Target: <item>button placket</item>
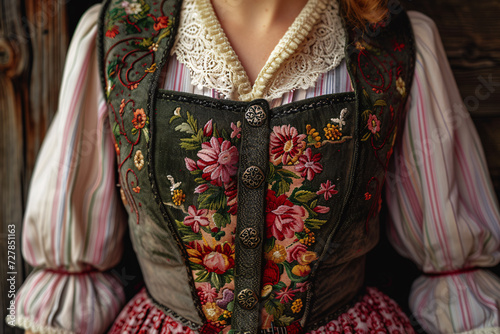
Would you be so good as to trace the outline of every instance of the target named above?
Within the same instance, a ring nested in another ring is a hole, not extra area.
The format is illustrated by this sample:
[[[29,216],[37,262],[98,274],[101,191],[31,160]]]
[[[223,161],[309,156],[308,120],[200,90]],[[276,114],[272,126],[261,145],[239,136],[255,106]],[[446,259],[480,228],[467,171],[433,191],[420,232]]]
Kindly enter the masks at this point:
[[[239,175],[238,182],[238,213],[235,246],[235,304],[231,324],[233,330],[240,332],[259,333],[259,318],[260,314],[259,301],[261,282],[262,258],[262,242],[265,217],[266,171],[269,160],[269,108],[266,100],[257,100],[249,104],[244,114],[245,121],[243,122],[241,136]]]

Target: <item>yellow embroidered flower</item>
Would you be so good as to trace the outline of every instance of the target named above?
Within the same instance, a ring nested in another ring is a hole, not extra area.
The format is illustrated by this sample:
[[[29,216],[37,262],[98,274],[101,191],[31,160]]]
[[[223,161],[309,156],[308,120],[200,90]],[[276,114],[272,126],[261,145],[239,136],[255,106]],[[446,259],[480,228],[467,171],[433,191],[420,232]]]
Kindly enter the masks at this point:
[[[338,127],[338,125],[332,125],[330,122],[329,124],[328,122],[327,127],[324,128],[325,136],[327,139],[332,140],[337,140],[341,138],[342,134],[339,130]]]
[[[136,167],[139,171],[144,167],[144,157],[141,150],[137,150],[134,157],[134,163]]]
[[[225,325],[229,322],[227,321],[230,320],[232,316],[232,312],[228,311],[229,310],[224,310],[221,317],[223,318],[219,321],[221,323],[219,324]]]
[[[306,128],[307,132],[309,141],[311,142],[315,142],[314,145],[317,148],[321,147],[321,136],[320,136],[318,131],[310,125],[308,124],[307,123]]]
[[[207,303],[204,305],[202,307],[207,320],[213,321],[217,321],[219,317],[223,314],[223,309],[222,309],[216,305],[217,304],[213,302],[211,303]]]
[[[299,242],[307,246],[310,246],[315,243],[315,239],[314,232],[311,232],[309,228],[305,228],[304,231],[306,234],[306,236],[302,239],[299,240]]]
[[[184,194],[182,189],[177,189],[173,191],[172,200],[173,202],[176,206],[180,206],[185,200],[186,195]]]
[[[287,252],[284,246],[283,246],[279,244],[276,244],[270,252],[266,253],[265,258],[268,260],[272,261],[277,264],[282,263],[286,258]]]
[[[301,310],[303,306],[302,300],[300,299],[296,299],[292,304],[292,305],[291,309],[293,313],[299,313]]]
[[[404,80],[400,77],[399,77],[396,82],[396,88],[399,93],[403,96],[405,96],[406,92],[406,89]]]

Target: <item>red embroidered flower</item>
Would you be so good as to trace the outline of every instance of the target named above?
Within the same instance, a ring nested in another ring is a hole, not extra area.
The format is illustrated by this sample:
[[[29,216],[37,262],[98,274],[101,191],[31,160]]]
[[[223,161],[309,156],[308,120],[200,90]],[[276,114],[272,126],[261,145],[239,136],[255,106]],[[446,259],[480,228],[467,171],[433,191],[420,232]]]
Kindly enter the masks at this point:
[[[300,173],[302,177],[306,177],[311,182],[316,174],[321,173],[323,169],[322,165],[317,162],[321,160],[322,156],[319,152],[312,157],[312,152],[311,148],[307,148],[304,153],[304,154],[299,157],[299,163],[295,166],[295,170]]]
[[[116,37],[117,34],[119,34],[119,31],[117,26],[115,24],[114,26],[107,30],[105,36],[109,38],[113,38]]]
[[[218,294],[216,289],[209,283],[203,283],[195,290],[197,290],[197,294],[203,306],[205,304],[208,302],[209,303],[215,302],[216,299]]]
[[[224,185],[225,189],[224,193],[227,198],[227,204],[229,208],[228,212],[232,215],[236,215],[237,211],[237,183],[233,178],[229,183],[225,183]]]
[[[276,299],[279,299],[282,304],[292,301],[295,296],[294,292],[296,292],[294,290],[290,290],[290,287],[287,287],[283,289],[276,294]]]
[[[207,210],[205,209],[197,210],[195,206],[191,205],[188,209],[188,213],[189,215],[185,217],[184,222],[185,225],[191,227],[194,233],[198,233],[200,229],[200,225],[203,226],[208,226],[210,223],[209,219],[205,216],[207,212]]]
[[[280,280],[280,275],[279,268],[275,262],[267,260],[264,268],[263,277],[263,286],[270,285],[272,286],[278,284]]]
[[[148,14],[148,16],[152,18],[154,21],[154,29],[157,31],[168,27],[169,23],[169,21],[168,17],[164,16],[161,16],[157,18],[153,15],[152,14]]]
[[[295,232],[303,231],[304,225],[302,218],[305,214],[305,211],[302,207],[295,205],[287,199],[286,195],[275,196],[275,192],[271,190],[268,190],[266,198],[267,205],[266,210],[266,232],[267,238],[274,237],[279,240],[284,240],[285,238],[292,238]]]
[[[367,123],[368,129],[374,134],[375,134],[380,131],[380,129],[381,121],[375,116],[377,115],[370,115]]]
[[[136,129],[140,129],[144,127],[146,123],[146,120],[147,118],[143,108],[139,108],[141,109],[136,109],[134,112],[134,118],[132,119],[132,123]]]
[[[330,180],[327,180],[327,182],[320,185],[320,189],[317,193],[317,195],[325,194],[324,195],[325,200],[331,199],[330,198],[334,195],[338,193],[338,192],[339,191],[335,190],[335,185],[332,185]]]
[[[297,129],[288,125],[282,125],[281,127],[277,126],[274,127],[270,137],[270,153],[274,163],[279,163],[280,159],[284,165],[288,164],[292,164],[296,162],[306,146],[306,142],[304,140],[307,136],[304,134],[298,134]]]
[[[230,181],[232,176],[236,175],[238,167],[237,165],[239,154],[237,148],[228,141],[221,138],[212,137],[210,141],[202,143],[202,149],[197,154],[200,159],[197,163],[198,167],[203,170],[203,178],[210,181],[214,184],[219,186]]]
[[[203,133],[205,137],[209,137],[212,136],[213,130],[213,121],[211,120],[209,120],[205,125],[203,128]]]
[[[187,252],[189,256],[189,261],[193,263],[200,264],[209,272],[213,272],[217,274],[224,274],[230,269],[234,267],[234,249],[232,245],[227,242],[222,244],[218,244],[213,248],[204,244],[204,245],[194,242],[187,246]]]
[[[241,138],[241,122],[239,121],[238,120],[237,124],[231,123],[231,129],[233,130],[230,136],[231,138],[238,137],[236,138]]]

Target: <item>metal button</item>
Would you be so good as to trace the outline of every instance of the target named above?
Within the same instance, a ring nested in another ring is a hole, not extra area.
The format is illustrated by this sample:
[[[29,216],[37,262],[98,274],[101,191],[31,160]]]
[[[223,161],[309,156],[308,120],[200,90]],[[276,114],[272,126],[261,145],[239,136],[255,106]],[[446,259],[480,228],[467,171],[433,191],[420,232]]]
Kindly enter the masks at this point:
[[[246,169],[242,176],[242,181],[245,186],[251,189],[255,189],[259,187],[261,185],[265,178],[265,176],[263,172],[260,168],[255,166],[251,166]]]
[[[237,299],[240,306],[245,309],[247,310],[251,310],[252,309],[257,305],[258,301],[258,297],[257,297],[256,293],[249,289],[244,289],[238,293]]]
[[[258,246],[261,240],[256,230],[252,228],[245,228],[240,234],[240,239],[244,246],[248,248],[254,248]]]
[[[251,105],[247,110],[245,114],[245,118],[250,125],[255,127],[263,125],[267,117],[267,116],[262,107],[258,105]]]

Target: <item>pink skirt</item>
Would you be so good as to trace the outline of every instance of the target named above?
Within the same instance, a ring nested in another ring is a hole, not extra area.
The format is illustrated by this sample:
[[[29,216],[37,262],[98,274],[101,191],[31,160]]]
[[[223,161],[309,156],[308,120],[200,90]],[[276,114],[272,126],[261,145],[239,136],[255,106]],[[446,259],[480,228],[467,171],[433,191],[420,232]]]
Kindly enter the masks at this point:
[[[317,329],[310,332],[310,334],[386,334],[415,334],[407,316],[393,300],[375,288],[367,288],[366,293],[355,305],[336,319]],[[115,321],[109,333],[168,334],[184,333],[189,334],[197,334],[192,329],[179,323],[156,306],[149,296],[144,288],[126,305]]]

